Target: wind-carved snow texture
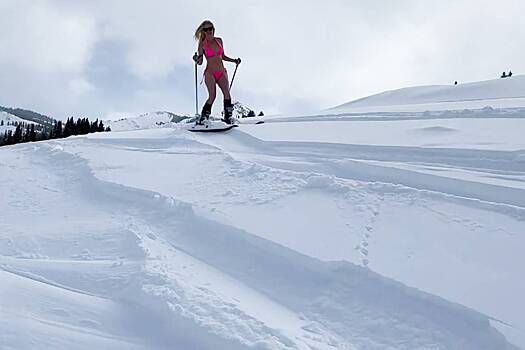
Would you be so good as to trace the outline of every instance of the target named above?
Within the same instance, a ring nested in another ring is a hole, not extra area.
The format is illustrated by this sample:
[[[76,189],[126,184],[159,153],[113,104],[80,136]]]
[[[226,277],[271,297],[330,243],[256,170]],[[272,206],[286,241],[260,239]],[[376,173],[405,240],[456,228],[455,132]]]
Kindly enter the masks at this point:
[[[7,279],[17,279],[11,285],[19,291],[44,285],[49,290],[36,294],[39,298],[33,305],[24,298],[17,297],[12,288],[0,288],[4,300],[16,300],[23,309],[42,308],[27,343],[19,342],[22,330],[13,327],[25,318],[10,306],[2,328],[7,348],[30,348],[32,344],[52,348],[65,344],[73,348],[88,348],[94,344],[114,348],[166,348],[177,346],[186,348],[335,349],[498,349],[511,348],[502,336],[491,327],[488,318],[474,311],[407,287],[364,268],[344,262],[326,262],[304,255],[235,227],[237,208],[249,206],[255,211],[306,193],[328,193],[344,215],[357,198],[363,222],[350,230],[354,232],[360,226],[360,263],[368,266],[370,245],[384,199],[377,186],[316,172],[275,167],[271,156],[264,161],[245,160],[246,152],[223,152],[220,147],[207,145],[199,139],[180,134],[163,139],[120,139],[104,138],[68,140],[14,148],[7,163],[1,163],[11,171],[2,173],[3,181],[10,181],[10,190],[3,190],[7,197],[6,218],[23,209],[33,216],[36,223],[45,222],[53,207],[59,214],[55,226],[46,226],[38,233],[19,227],[10,219],[3,228],[2,273]],[[168,194],[138,186],[147,160],[157,164],[156,175],[149,173],[153,182],[165,171],[159,165],[174,159],[179,167],[201,165],[197,172],[188,176],[172,173],[172,194],[165,190],[166,183],[151,184]],[[85,295],[87,299],[64,305],[53,299],[54,289],[71,296]],[[25,182],[33,184],[33,190],[27,190],[17,174],[25,174]],[[42,322],[54,325],[50,331],[37,325]],[[304,166],[304,162],[296,160],[289,164]],[[346,218],[342,220],[352,224],[352,214]],[[131,154],[133,166],[124,158]],[[177,186],[185,183],[192,191]],[[212,139],[218,143],[223,137]]]

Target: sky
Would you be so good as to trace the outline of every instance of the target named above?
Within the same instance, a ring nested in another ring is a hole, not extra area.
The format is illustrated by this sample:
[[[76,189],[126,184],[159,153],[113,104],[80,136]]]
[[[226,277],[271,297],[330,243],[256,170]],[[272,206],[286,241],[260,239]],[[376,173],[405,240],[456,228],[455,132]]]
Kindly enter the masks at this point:
[[[148,0],[0,0],[0,105],[30,109],[60,119],[70,117],[116,118],[152,111],[166,110],[179,114],[195,114],[195,73],[192,58],[197,46],[193,36],[196,27],[205,19],[212,20],[216,28],[215,35],[222,38],[227,56],[242,58],[231,92],[233,99],[266,114],[301,114],[312,113],[382,91],[410,86],[459,83],[497,78],[504,71],[512,70],[514,74],[525,74],[525,27],[522,23],[525,0],[488,1],[484,0],[321,0],[234,0],[210,1]],[[198,86],[200,106],[208,95],[203,84]],[[218,113],[222,107],[222,95],[218,92],[213,112]],[[231,78],[235,65],[225,63]],[[198,84],[204,74],[202,65],[198,70]]]

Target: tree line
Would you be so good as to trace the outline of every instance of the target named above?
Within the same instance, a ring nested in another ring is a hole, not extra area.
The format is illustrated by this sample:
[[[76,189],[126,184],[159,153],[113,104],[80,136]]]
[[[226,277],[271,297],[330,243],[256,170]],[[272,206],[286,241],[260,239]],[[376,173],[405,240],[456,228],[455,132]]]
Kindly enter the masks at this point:
[[[55,121],[51,127],[40,130],[35,130],[35,124],[22,122],[8,122],[7,126],[16,126],[15,130],[6,130],[3,135],[0,134],[0,146],[9,145],[26,142],[40,141],[45,140],[63,138],[74,135],[82,135],[97,132],[111,131],[110,127],[105,127],[102,121],[97,120],[90,122],[88,118],[79,118],[75,121],[73,117],[69,117],[65,124],[61,121]],[[1,121],[0,126],[4,125],[3,121]]]

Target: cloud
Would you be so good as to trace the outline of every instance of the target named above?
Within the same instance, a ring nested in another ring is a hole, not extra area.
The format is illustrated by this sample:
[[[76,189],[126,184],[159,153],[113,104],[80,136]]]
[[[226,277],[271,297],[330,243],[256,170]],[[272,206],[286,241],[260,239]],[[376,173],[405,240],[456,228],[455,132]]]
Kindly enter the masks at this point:
[[[69,90],[75,95],[82,95],[86,94],[86,93],[94,90],[94,86],[89,82],[83,78],[81,77],[71,79],[68,83]]]
[[[227,1],[133,0],[101,0],[83,1],[61,0],[3,0],[0,4],[0,12],[4,14],[0,44],[5,50],[0,51],[0,104],[16,105],[63,117],[73,114],[101,116],[118,111],[145,112],[151,110],[165,109],[180,113],[194,113],[194,67],[191,58],[196,47],[193,37],[194,28],[204,19],[212,19],[217,29],[216,34],[224,39],[227,55],[244,59],[236,76],[232,93],[234,98],[267,113],[300,113],[322,109],[373,93],[409,85],[450,83],[455,80],[470,81],[495,77],[504,70],[525,71],[525,51],[522,47],[525,35],[519,14],[525,10],[525,3],[520,0],[489,1],[475,0],[424,2],[415,0],[385,1],[330,0],[326,1],[231,0]],[[201,104],[206,96],[204,85],[198,85]],[[231,76],[234,66],[227,65]],[[202,78],[202,66],[198,78]]]
[[[77,100],[85,93],[93,89],[84,73],[97,37],[96,22],[90,16],[62,8],[50,1],[4,0],[0,3],[0,10],[2,14],[0,42],[0,71],[2,75],[0,82],[0,104],[4,105],[31,108],[48,114],[65,113],[72,108]]]
[[[18,65],[39,73],[57,72],[80,74],[89,58],[92,47],[96,40],[96,29],[94,21],[87,16],[74,12],[64,11],[47,1],[9,0],[2,0],[2,35],[0,35],[0,46],[2,50],[0,57],[0,65]]]

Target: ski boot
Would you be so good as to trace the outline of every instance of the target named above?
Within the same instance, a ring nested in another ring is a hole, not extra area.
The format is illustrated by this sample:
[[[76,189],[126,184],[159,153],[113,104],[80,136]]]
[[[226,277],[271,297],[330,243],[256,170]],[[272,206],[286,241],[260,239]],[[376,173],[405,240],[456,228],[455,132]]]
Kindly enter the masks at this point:
[[[199,125],[204,125],[204,122],[208,120],[211,114],[211,110],[212,106],[211,104],[205,103],[203,107],[199,118],[197,119],[196,124]]]
[[[224,99],[224,116],[222,121],[223,121],[227,124],[231,124],[233,123],[232,116],[233,110],[233,106],[231,102],[231,99]]]

